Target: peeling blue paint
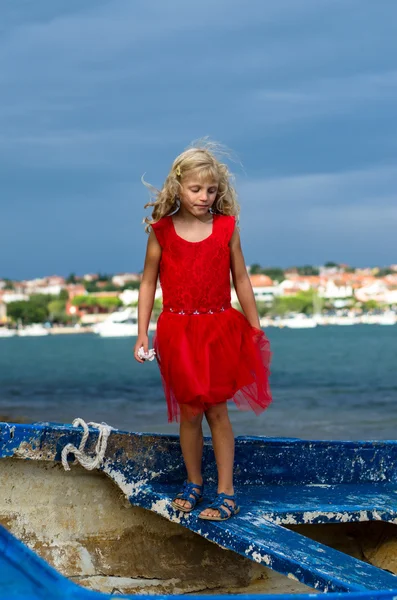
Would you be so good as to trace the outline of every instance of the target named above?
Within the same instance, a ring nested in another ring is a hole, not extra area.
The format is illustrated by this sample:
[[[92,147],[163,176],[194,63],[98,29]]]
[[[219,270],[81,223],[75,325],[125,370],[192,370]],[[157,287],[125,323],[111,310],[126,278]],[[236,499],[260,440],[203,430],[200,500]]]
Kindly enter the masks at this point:
[[[350,592],[337,597],[362,598],[397,598],[397,577],[311,540],[282,526],[305,523],[332,523],[379,520],[397,523],[397,441],[356,442],[312,441],[289,439],[247,437],[236,438],[236,490],[241,490],[239,501],[242,509],[240,515],[224,523],[198,520],[197,513],[185,514],[172,508],[170,502],[185,476],[178,438],[174,436],[130,433],[114,430],[109,437],[105,461],[101,468],[123,491],[132,504],[143,507],[187,528],[212,541],[314,588],[326,592]],[[78,446],[81,438],[81,429],[48,423],[21,425],[2,423],[0,427],[0,456],[36,460],[59,461],[62,449],[68,442]],[[210,440],[204,440],[204,477],[207,484],[208,502],[215,491],[216,469]],[[91,429],[90,437],[86,448],[93,453],[99,433]]]

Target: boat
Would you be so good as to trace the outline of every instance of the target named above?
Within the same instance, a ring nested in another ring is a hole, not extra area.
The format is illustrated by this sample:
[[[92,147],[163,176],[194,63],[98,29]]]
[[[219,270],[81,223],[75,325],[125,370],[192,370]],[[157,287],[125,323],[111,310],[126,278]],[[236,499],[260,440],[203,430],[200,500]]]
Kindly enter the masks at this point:
[[[360,322],[364,324],[387,325],[395,325],[397,322],[397,316],[395,312],[390,310],[384,312],[370,313],[366,313],[361,316]]]
[[[352,315],[334,315],[329,317],[328,318],[327,320],[329,325],[346,326],[350,326],[355,325],[360,323],[361,321],[360,317]]]
[[[309,600],[314,592],[338,592],[338,600],[393,599],[397,592],[397,547],[394,525],[397,521],[397,441],[312,441],[289,438],[236,437],[235,474],[241,512],[225,523],[198,520],[197,511],[187,514],[172,509],[171,502],[185,476],[178,436],[132,433],[110,428],[104,424],[93,424],[89,429],[77,421],[72,425],[45,423],[24,424],[0,423],[0,470],[2,485],[0,504],[0,586],[4,598],[24,598],[105,599],[122,593],[133,599],[141,592],[167,595],[205,592],[220,595],[266,593],[268,598]],[[210,439],[205,438],[203,460],[206,491],[204,507],[215,492],[216,468]],[[75,456],[84,466],[72,463]]]
[[[45,336],[49,335],[48,328],[44,327],[41,323],[36,323],[34,324],[28,325],[22,328],[17,330],[17,335],[21,337],[30,337]]]
[[[377,323],[381,325],[393,325],[397,324],[397,316],[395,312],[390,310],[383,313],[378,316],[378,320]]]
[[[10,329],[6,327],[0,327],[0,338],[5,338],[14,337],[16,334],[16,330]]]
[[[317,326],[317,321],[313,317],[309,317],[301,313],[297,313],[297,314],[283,319],[282,322],[285,327],[296,329],[302,329],[313,328]]]
[[[102,337],[130,337],[138,335],[138,322],[136,309],[128,307],[126,309],[109,314],[105,320],[92,326],[92,331]]]

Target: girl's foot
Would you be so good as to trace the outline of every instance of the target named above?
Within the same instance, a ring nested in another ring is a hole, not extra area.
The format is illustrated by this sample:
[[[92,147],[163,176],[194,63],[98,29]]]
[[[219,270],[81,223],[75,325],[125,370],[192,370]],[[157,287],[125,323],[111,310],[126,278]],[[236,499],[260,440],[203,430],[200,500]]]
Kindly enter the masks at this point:
[[[184,485],[181,492],[176,495],[175,499],[170,503],[173,507],[180,510],[184,512],[191,512],[195,507],[197,503],[202,501],[203,491],[204,487],[203,484],[198,484],[191,482],[185,481]]]
[[[240,511],[240,508],[237,506],[234,494],[217,493],[218,495],[212,504],[208,508],[204,510],[199,514],[199,518],[208,520],[221,521],[226,520],[235,515]]]

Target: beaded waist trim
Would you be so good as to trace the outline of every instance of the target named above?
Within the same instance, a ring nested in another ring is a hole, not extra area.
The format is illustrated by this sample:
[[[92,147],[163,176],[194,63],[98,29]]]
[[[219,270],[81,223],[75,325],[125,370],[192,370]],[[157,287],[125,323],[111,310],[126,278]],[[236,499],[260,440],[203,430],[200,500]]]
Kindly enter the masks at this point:
[[[171,307],[164,307],[162,312],[167,312],[175,314],[184,315],[192,315],[209,314],[213,314],[223,312],[231,307],[231,304],[215,309],[208,309],[180,310],[174,309]]]

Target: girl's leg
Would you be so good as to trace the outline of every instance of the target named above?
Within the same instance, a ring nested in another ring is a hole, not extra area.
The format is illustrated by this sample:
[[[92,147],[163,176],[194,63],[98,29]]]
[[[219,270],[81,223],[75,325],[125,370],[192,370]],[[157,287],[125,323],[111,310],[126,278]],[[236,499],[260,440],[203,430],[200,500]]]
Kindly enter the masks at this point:
[[[180,422],[180,441],[183,457],[187,472],[187,478],[188,482],[192,482],[201,485],[203,481],[201,471],[203,447],[203,439],[202,424],[203,414],[196,416],[193,420],[185,421]],[[188,500],[175,499],[175,503],[188,509],[191,505]]]
[[[227,403],[226,402],[212,406],[206,411],[205,415],[211,430],[213,446],[215,455],[218,473],[218,493],[234,494],[233,479],[234,455],[234,436],[228,413]],[[205,509],[201,514],[207,516],[219,516],[219,511],[214,509]],[[228,501],[232,505],[234,505],[233,501]]]

